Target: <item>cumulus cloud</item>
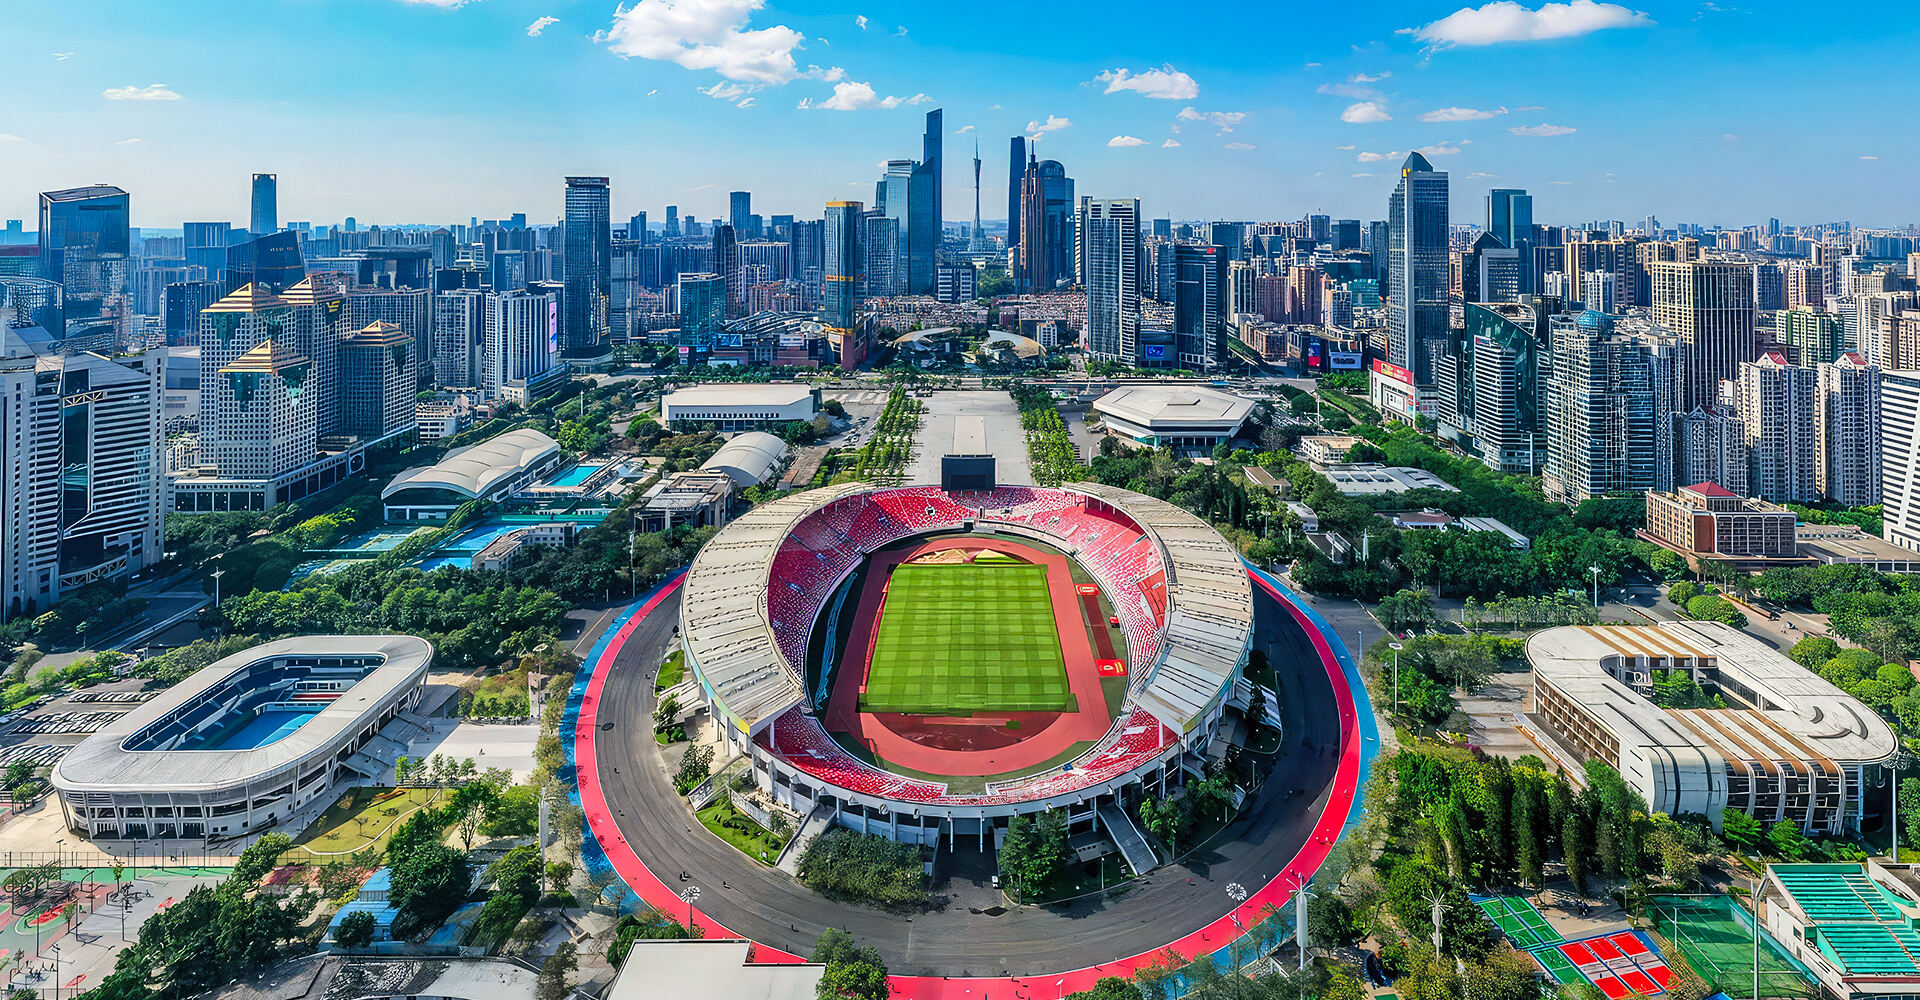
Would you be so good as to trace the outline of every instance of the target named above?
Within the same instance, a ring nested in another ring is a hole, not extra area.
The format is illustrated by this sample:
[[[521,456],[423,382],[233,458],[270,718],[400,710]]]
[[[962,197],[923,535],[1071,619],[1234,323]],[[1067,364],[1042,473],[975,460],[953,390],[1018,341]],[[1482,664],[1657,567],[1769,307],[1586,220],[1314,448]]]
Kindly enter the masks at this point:
[[[1236,142],[1223,143],[1223,148],[1229,150],[1251,150],[1256,148],[1255,145],[1243,142]]]
[[[180,95],[162,84],[156,83],[142,87],[130,85],[125,87],[108,89],[102,92],[105,98],[111,100],[156,101],[177,101],[182,99]]]
[[[1600,30],[1651,26],[1654,22],[1648,15],[1617,4],[1583,0],[1573,0],[1567,3],[1544,3],[1537,11],[1512,0],[1498,0],[1477,8],[1465,7],[1444,18],[1421,26],[1399,30],[1434,47],[1481,46],[1509,42],[1541,41],[1583,36]]]
[[[784,84],[802,75],[792,55],[805,39],[801,33],[784,25],[749,28],[749,17],[764,7],[764,0],[638,0],[630,6],[617,6],[611,26],[593,37],[621,57],[669,61],[688,69],[714,71],[727,79],[765,84]]]
[[[1457,155],[1463,151],[1459,145],[1452,145],[1441,143],[1422,147],[1415,150],[1428,157]]]
[[[1227,112],[1217,111],[1201,112],[1190,106],[1181,110],[1176,116],[1176,120],[1200,122],[1216,128],[1218,136],[1228,134],[1246,118],[1246,112]]]
[[[853,111],[871,108],[891,109],[905,105],[911,106],[929,102],[931,98],[923,93],[917,93],[909,97],[891,96],[882,97],[866,82],[845,81],[835,84],[833,96],[817,103],[803,98],[798,105],[801,110],[814,109],[845,111]]]
[[[1158,69],[1150,68],[1137,73],[1122,68],[1101,72],[1090,82],[1107,84],[1103,93],[1110,94],[1125,91],[1132,91],[1150,98],[1172,100],[1190,100],[1198,96],[1199,90],[1197,83],[1189,74],[1177,70],[1169,63]]]
[[[528,25],[525,33],[530,37],[538,37],[548,27],[559,22],[558,17],[548,16],[542,16]]]
[[[857,26],[860,30],[866,30],[870,22],[868,18],[864,15],[856,15],[855,22]]]
[[[1391,116],[1381,104],[1373,101],[1361,101],[1347,107],[1340,115],[1342,122],[1359,124],[1391,121]]]
[[[1056,131],[1070,127],[1072,124],[1069,118],[1054,115],[1050,115],[1043,121],[1030,121],[1027,125],[1025,130],[1030,136],[1037,137],[1046,133]]]
[[[1492,109],[1479,109],[1459,107],[1446,107],[1423,113],[1420,117],[1421,122],[1436,123],[1449,123],[1484,120],[1508,114],[1510,109],[1504,106]]]
[[[1512,127],[1507,130],[1513,134],[1523,136],[1542,137],[1561,136],[1576,133],[1576,128],[1543,123],[1538,125]]]
[[[1162,142],[1161,148],[1177,148],[1181,146],[1181,143],[1174,139],[1168,138]]]
[[[76,53],[70,52],[59,52],[51,53],[52,58],[58,61],[64,61],[72,57]]]
[[[1392,151],[1382,152],[1362,151],[1357,154],[1356,161],[1363,163],[1386,162],[1399,159],[1405,155],[1403,151]]]
[[[954,134],[962,134],[974,131],[976,127],[972,124],[966,124],[955,130]]]
[[[1127,135],[1116,135],[1109,140],[1106,145],[1111,148],[1136,147],[1146,145],[1146,140],[1135,136]]]

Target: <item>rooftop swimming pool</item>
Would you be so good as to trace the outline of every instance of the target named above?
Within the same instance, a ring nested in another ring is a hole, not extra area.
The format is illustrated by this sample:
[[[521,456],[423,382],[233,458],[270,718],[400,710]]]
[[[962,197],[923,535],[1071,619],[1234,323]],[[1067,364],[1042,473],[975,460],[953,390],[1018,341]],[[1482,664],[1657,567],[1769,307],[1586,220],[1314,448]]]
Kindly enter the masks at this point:
[[[605,466],[594,464],[577,464],[564,473],[545,484],[557,487],[578,487]]]

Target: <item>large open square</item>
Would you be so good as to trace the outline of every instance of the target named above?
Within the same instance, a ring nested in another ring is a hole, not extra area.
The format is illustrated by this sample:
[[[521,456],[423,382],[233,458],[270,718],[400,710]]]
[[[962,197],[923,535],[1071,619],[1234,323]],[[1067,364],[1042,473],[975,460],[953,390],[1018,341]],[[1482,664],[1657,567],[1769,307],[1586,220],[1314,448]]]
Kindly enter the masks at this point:
[[[1047,567],[1011,561],[979,561],[947,564],[900,564],[888,583],[873,656],[860,702],[861,711],[940,715],[1003,711],[1075,711],[1075,700],[1070,691],[1048,589]]]

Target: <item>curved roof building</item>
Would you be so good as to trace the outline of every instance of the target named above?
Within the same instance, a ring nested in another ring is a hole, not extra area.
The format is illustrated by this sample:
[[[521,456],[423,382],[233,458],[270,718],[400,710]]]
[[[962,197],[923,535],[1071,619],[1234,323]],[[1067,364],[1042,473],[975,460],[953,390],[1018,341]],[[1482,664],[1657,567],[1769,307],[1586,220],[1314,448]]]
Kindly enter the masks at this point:
[[[539,431],[522,427],[449,452],[433,465],[409,469],[394,477],[381,493],[389,520],[443,520],[459,505],[473,499],[497,501],[529,485],[561,463],[562,453],[557,441]]]
[[[301,636],[268,642],[222,658],[88,736],[57,764],[51,778],[71,827],[100,839],[215,839],[239,836],[284,824],[309,804],[331,800],[329,793],[340,781],[384,775],[392,761],[355,758],[395,716],[417,702],[434,652],[429,641],[410,635]]]
[[[754,431],[740,434],[729,440],[700,467],[705,470],[723,471],[733,479],[736,488],[743,488],[767,481],[782,467],[789,450],[787,444],[775,435]]]
[[[1856,825],[1866,790],[1867,769],[1891,757],[1897,744],[1891,728],[1867,706],[1752,636],[1719,622],[1678,621],[1649,626],[1568,626],[1536,632],[1525,645],[1533,671],[1533,714],[1575,765],[1597,758],[1616,768],[1656,812],[1705,814],[1717,826],[1726,807],[1746,812],[1768,823],[1789,819],[1807,831],[1836,833]],[[1682,670],[1727,707],[1669,708],[1653,703],[1655,673]]]

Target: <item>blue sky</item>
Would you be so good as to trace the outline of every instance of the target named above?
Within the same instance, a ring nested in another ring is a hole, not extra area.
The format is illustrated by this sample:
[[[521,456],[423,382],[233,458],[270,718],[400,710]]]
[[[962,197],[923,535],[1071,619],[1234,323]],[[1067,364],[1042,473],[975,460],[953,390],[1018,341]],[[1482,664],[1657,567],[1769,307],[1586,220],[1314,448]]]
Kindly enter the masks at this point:
[[[778,0],[469,0],[210,0],[65,3],[8,4],[10,73],[0,113],[0,217],[32,218],[35,191],[102,181],[131,190],[136,224],[170,228],[184,219],[246,219],[248,173],[279,173],[282,220],[444,222],[524,211],[537,220],[559,215],[564,173],[611,175],[616,217],[673,204],[704,219],[723,214],[728,189],[751,189],[756,212],[816,216],[827,199],[870,199],[881,159],[918,156],[922,112],[944,107],[947,135],[946,217],[971,217],[971,146],[981,141],[983,216],[1004,217],[1007,137],[1042,133],[1041,154],[1063,161],[1082,195],[1141,198],[1150,217],[1281,219],[1313,212],[1366,219],[1381,216],[1399,157],[1418,148],[1453,176],[1455,220],[1478,220],[1488,186],[1529,188],[1541,222],[1616,218],[1737,225],[1764,220],[1902,225],[1920,218],[1920,191],[1913,182],[1910,66],[1920,22],[1907,3],[1843,0],[1829,17],[1798,3],[1751,0],[1648,4],[1460,2],[1146,4],[1125,0],[947,4]]]

